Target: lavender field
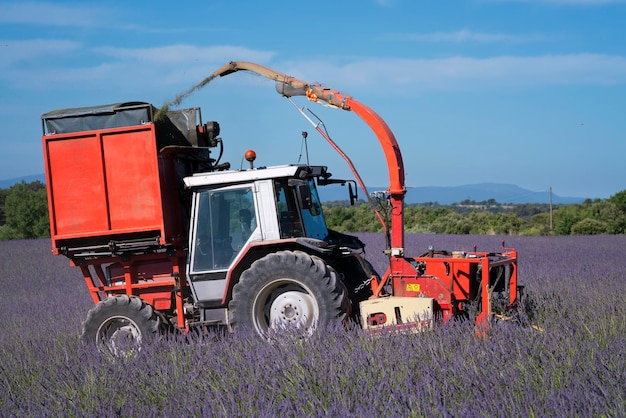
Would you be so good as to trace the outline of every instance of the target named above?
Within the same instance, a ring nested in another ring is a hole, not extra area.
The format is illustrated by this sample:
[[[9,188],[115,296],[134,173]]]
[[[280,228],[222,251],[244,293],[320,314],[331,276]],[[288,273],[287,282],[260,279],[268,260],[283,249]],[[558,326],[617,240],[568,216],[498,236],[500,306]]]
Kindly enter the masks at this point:
[[[132,360],[106,361],[78,342],[79,327],[92,303],[78,270],[70,267],[66,258],[51,256],[49,240],[0,242],[0,316],[2,323],[0,338],[0,417],[94,416],[147,417],[177,416],[335,416],[339,417],[398,416],[458,417],[567,416],[622,416],[626,415],[626,305],[623,300],[626,266],[626,236],[622,236],[506,237],[506,245],[518,248],[520,280],[535,307],[535,322],[546,331],[542,332],[500,321],[491,328],[489,338],[476,338],[472,322],[450,323],[430,333],[370,338],[359,330],[331,329],[307,342],[287,339],[270,345],[250,335],[162,338]],[[419,255],[431,244],[437,249],[499,250],[502,236],[471,236],[407,235],[406,254]],[[358,234],[368,245],[368,257],[380,272],[384,272],[383,237],[377,234]]]

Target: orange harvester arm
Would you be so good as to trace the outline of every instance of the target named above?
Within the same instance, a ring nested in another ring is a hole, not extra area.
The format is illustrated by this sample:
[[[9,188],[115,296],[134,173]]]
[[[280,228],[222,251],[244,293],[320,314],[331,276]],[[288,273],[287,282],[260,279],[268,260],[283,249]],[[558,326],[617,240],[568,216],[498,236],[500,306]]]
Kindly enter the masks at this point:
[[[258,64],[247,62],[230,62],[213,73],[213,77],[224,76],[242,70],[253,72],[282,84],[282,88],[278,92],[285,96],[305,95],[308,99],[315,102],[321,100],[341,109],[354,111],[358,116],[362,118],[375,134],[383,149],[387,162],[390,184],[387,191],[390,195],[392,208],[391,217],[391,249],[399,249],[402,254],[404,246],[403,217],[403,202],[406,191],[404,184],[404,171],[403,162],[399,146],[392,131],[386,123],[377,113],[367,106],[335,90],[330,89],[318,84],[306,82],[284,74]]]

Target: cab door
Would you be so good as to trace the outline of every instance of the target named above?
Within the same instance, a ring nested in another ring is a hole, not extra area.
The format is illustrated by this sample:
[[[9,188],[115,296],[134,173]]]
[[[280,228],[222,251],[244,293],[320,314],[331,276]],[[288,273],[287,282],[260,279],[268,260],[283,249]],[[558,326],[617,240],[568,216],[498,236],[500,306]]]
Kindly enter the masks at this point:
[[[196,301],[221,301],[224,294],[227,273],[230,266],[245,246],[248,241],[259,235],[254,188],[253,184],[203,189],[194,192],[192,210],[192,228],[189,245],[190,257],[188,265],[188,276],[190,280],[190,286],[194,294]]]

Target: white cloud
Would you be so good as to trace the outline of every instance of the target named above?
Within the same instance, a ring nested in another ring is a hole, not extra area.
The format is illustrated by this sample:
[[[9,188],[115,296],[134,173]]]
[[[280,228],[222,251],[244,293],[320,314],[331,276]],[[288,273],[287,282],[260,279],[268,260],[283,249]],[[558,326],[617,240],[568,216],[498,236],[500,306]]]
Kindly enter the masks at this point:
[[[595,54],[570,54],[572,55],[514,56],[501,56],[486,58],[475,58],[462,56],[432,59],[387,59],[369,58],[335,66],[328,64],[331,60],[316,63],[304,62],[300,64],[290,63],[304,73],[313,74],[319,79],[341,86],[352,87],[370,87],[372,91],[385,91],[389,94],[394,93],[411,94],[425,90],[460,90],[487,88],[511,88],[553,85],[613,85],[626,83],[626,57],[622,56]]]
[[[150,48],[135,48],[131,49],[127,48],[109,47],[96,48],[95,51],[107,56],[115,58],[122,61],[135,62],[143,62],[158,63],[166,65],[179,65],[182,63],[196,65],[200,62],[226,62],[234,60],[248,60],[262,63],[267,62],[275,55],[273,52],[253,50],[248,48],[235,46],[217,46],[203,47],[191,45],[171,45],[167,46]]]
[[[544,41],[546,38],[540,35],[514,35],[498,33],[491,33],[475,32],[468,29],[462,29],[462,30],[450,32],[415,33],[395,34],[384,35],[384,39],[403,41],[426,42],[454,42],[458,43],[465,42],[490,43],[523,43]]]
[[[52,89],[62,89],[68,92],[81,90],[86,91],[107,86],[111,89],[153,89],[171,85],[187,85],[201,80],[219,67],[232,60],[237,60],[268,63],[276,53],[235,46],[215,46],[203,47],[188,45],[174,45],[151,48],[128,48],[108,47],[88,48],[78,42],[66,41],[24,40],[26,41],[7,41],[7,47],[0,48],[0,79],[13,89],[22,89],[26,91],[48,91]],[[80,57],[89,57],[81,61]]]
[[[0,5],[0,23],[11,24],[27,24],[57,26],[83,27],[90,26],[100,26],[104,15],[110,14],[106,9],[87,3],[80,2],[76,3],[26,2],[4,3]]]
[[[311,81],[319,81],[343,90],[357,88],[393,95],[413,94],[427,90],[473,90],[485,88],[501,88],[512,89],[551,85],[617,85],[626,83],[626,56],[595,54],[581,54],[526,56],[498,56],[483,58],[460,56],[437,58],[395,58],[371,57],[365,58],[309,57],[302,61],[281,61],[275,52],[228,45],[218,46],[171,45],[152,48],[132,48],[102,47],[90,49],[78,42],[59,40],[49,41],[33,40],[29,41],[11,41],[0,46],[0,79],[8,86],[33,91],[48,89],[83,90],[96,85],[120,88],[185,85],[201,80],[222,65],[233,60],[257,62],[300,78],[314,77]],[[90,58],[77,66],[75,60],[69,60],[64,64],[63,54]]]
[[[31,60],[41,61],[46,57],[73,52],[81,48],[82,44],[79,42],[67,40],[42,39],[22,40],[4,40],[0,39],[0,68],[10,68],[20,62]]]

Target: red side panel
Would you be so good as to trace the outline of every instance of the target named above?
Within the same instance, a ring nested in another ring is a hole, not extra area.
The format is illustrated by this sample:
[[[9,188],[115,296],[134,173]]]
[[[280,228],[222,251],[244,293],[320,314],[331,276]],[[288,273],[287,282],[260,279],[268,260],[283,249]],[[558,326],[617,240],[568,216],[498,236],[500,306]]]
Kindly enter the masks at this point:
[[[50,186],[48,199],[51,211],[51,233],[53,240],[57,236],[80,234],[86,231],[106,231],[109,227],[107,208],[105,180],[102,168],[102,157],[99,138],[95,134],[90,136],[76,135],[71,139],[60,137],[44,137],[47,153],[47,184],[55,187],[51,196]]]
[[[109,133],[101,135],[105,165],[104,169],[107,181],[107,193],[109,208],[110,226],[111,230],[153,229],[162,229],[161,195],[160,190],[156,145],[151,124],[149,129],[124,132]]]
[[[165,220],[164,215],[180,215],[180,209],[168,207],[179,205],[178,196],[172,196],[171,178],[176,174],[159,168],[159,163],[154,124],[67,134],[44,135],[43,139],[53,251],[57,254],[59,247],[78,242],[76,246],[105,244],[114,234],[116,240],[132,239],[137,237],[160,236],[160,244],[171,242],[170,237],[180,238],[182,234],[180,220]],[[165,224],[174,230],[166,230]]]

